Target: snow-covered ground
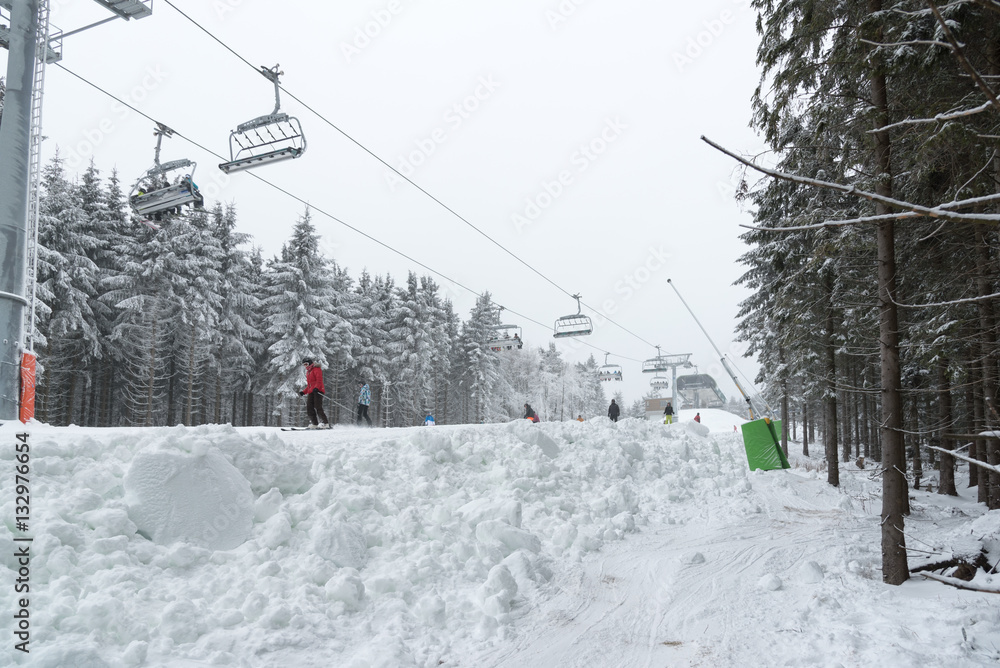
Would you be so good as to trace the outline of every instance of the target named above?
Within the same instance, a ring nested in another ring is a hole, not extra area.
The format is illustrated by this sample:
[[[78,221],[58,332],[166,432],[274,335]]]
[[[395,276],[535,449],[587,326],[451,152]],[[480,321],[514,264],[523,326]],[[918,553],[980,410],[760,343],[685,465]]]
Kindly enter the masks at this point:
[[[1000,598],[916,578],[896,588],[880,582],[879,483],[869,471],[844,468],[840,490],[828,486],[817,462],[794,456],[791,471],[749,472],[733,415],[705,409],[700,426],[687,411],[671,426],[635,420],[447,426],[387,430],[346,428],[303,433],[261,428],[92,429],[33,426],[30,430],[30,518],[26,534],[15,525],[16,424],[1,427],[0,561],[5,569],[0,595],[1,665],[66,666],[337,666],[360,667],[451,666],[987,666],[1000,662]],[[1000,511],[986,513],[966,489],[958,499],[917,491],[906,530],[910,546],[929,552],[989,548],[991,564],[1000,559]],[[14,616],[27,597],[31,654],[16,651]],[[30,546],[29,593],[15,593],[19,549]],[[979,574],[976,582],[996,587],[1000,579]]]

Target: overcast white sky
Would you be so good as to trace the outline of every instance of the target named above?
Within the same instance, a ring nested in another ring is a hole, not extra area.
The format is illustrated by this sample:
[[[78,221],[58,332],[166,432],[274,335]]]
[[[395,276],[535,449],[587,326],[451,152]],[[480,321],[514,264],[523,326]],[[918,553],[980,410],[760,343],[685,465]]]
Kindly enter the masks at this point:
[[[757,83],[755,17],[747,0],[707,0],[699,3],[628,0],[362,1],[171,0],[254,65],[281,65],[283,86],[380,157],[403,170],[403,160],[414,167],[411,178],[550,279],[594,307],[613,309],[612,319],[668,353],[691,353],[699,368],[716,376],[727,395],[736,392],[706,340],[666,283],[672,277],[723,352],[741,352],[732,341],[738,303],[747,294],[732,285],[744,269],[736,260],[747,248],[737,239],[749,217],[733,202],[734,163],[698,140],[701,133],[737,151],[758,152],[762,144],[748,127],[751,94]],[[387,169],[293,99],[282,96],[282,110],[302,120],[309,148],[301,159],[259,168],[256,173],[472,289],[490,291],[497,302],[546,326],[509,314],[504,320],[522,326],[528,344],[548,346],[554,318],[576,311],[575,302],[408,184],[394,184]],[[239,123],[272,111],[272,85],[164,2],[155,0],[153,17],[110,23],[65,39],[63,65],[215,152],[228,153],[228,133]],[[152,124],[56,67],[47,69],[44,114],[46,161],[58,146],[72,171],[81,171],[92,154],[105,177],[116,166],[126,187],[153,163]],[[220,160],[179,138],[165,142],[162,160],[186,157],[199,163],[195,178],[211,205],[217,200],[237,202],[241,230],[250,233],[269,257],[278,251],[304,206],[242,172],[226,177],[216,166]],[[404,280],[408,269],[428,273],[321,214],[314,215],[326,252],[356,277],[363,268]],[[656,354],[650,345],[609,323],[585,339],[556,342],[571,361],[607,350],[624,369],[626,399],[638,398],[649,386],[639,361]],[[52,22],[66,32],[106,15],[92,0],[53,0]],[[437,278],[464,318],[475,297]],[[751,376],[757,367],[745,360],[740,367]]]

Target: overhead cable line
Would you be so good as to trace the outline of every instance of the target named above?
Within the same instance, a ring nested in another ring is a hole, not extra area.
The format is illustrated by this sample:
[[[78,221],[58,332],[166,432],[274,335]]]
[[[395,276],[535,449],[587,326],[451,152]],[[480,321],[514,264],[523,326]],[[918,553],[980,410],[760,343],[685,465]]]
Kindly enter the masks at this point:
[[[334,221],[382,247],[408,260],[447,281],[478,297],[482,297],[482,294],[420,261],[356,227],[273,182],[268,180],[253,172],[248,172],[250,176]],[[56,66],[86,84],[154,123],[159,124],[161,122],[105,89],[57,62]],[[179,131],[173,130],[173,134],[207,153],[221,159],[225,159],[221,155]],[[547,330],[551,329],[549,326],[504,305],[505,309],[522,319],[535,324]],[[633,361],[641,361],[606,351],[595,345],[585,341],[580,342],[598,351]],[[491,299],[494,304],[501,305]]]
[[[486,239],[560,291],[570,297],[575,296],[489,235],[434,195],[413,181],[307,103],[279,84],[281,90],[328,125],[394,173],[439,205]],[[237,52],[169,0],[163,1],[174,10],[256,72],[260,74],[260,69]],[[581,301],[583,305],[594,312],[599,314],[607,321],[651,347],[657,347],[644,338],[608,317],[597,309]]]

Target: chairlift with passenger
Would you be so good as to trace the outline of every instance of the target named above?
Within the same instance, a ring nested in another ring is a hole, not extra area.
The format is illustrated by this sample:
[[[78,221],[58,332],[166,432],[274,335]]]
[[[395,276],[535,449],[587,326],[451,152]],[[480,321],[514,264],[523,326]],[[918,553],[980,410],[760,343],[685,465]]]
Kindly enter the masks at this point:
[[[154,158],[154,166],[138,178],[129,195],[129,205],[137,215],[143,218],[153,217],[159,221],[164,213],[179,213],[182,206],[188,204],[200,209],[204,207],[204,199],[193,179],[196,163],[185,158],[164,163],[160,163],[162,137],[172,137],[175,131],[159,122],[154,132],[156,139]],[[172,178],[168,174],[184,169],[183,175]]]
[[[523,341],[521,337],[521,328],[517,325],[509,324],[505,324],[501,322],[500,314],[504,308],[503,306],[498,306],[495,316],[495,324],[491,326],[491,332],[490,337],[487,342],[487,347],[494,352],[510,351],[516,348],[520,350],[523,346]]]
[[[665,377],[660,376],[656,376],[650,380],[650,385],[651,389],[656,390],[665,390],[669,388],[669,380]]]
[[[598,368],[598,377],[600,381],[623,381],[621,366],[616,364],[608,364],[607,359],[610,353],[605,353],[605,364]]]
[[[560,317],[555,321],[553,338],[560,338],[576,336],[582,336],[591,334],[593,330],[592,322],[588,315],[582,315],[580,301],[582,295],[576,294],[571,296],[577,301],[578,309],[577,313]]]
[[[306,141],[300,123],[296,118],[280,112],[279,76],[283,74],[276,66],[272,68],[261,67],[259,72],[274,84],[275,106],[271,113],[251,120],[239,125],[230,135],[230,145],[231,161],[218,165],[224,172],[229,173],[255,167],[265,163],[297,158],[303,154],[306,148]]]

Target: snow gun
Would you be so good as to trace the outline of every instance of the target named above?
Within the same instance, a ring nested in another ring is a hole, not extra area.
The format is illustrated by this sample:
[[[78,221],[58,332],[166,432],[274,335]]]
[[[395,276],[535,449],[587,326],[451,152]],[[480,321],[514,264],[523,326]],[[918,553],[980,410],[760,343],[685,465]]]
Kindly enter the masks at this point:
[[[732,380],[747,404],[751,420],[742,424],[742,433],[749,466],[751,470],[760,470],[786,469],[790,466],[780,444],[781,421],[773,418],[773,412],[758,392],[754,391],[757,402],[746,391],[728,361],[716,345],[672,281],[668,277],[667,282],[673,289],[719,357],[723,367]]]

